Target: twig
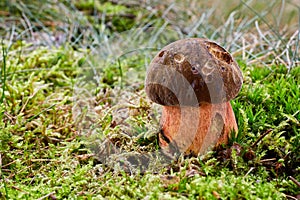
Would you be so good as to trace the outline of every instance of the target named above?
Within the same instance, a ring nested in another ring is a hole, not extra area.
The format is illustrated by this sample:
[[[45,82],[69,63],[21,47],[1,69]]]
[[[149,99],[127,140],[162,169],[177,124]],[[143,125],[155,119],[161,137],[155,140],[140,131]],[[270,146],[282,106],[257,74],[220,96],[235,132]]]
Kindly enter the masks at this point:
[[[2,166],[1,167],[1,168],[5,168],[10,165],[18,161],[19,160],[15,160]]]
[[[269,158],[271,159],[266,159],[260,160],[261,164],[263,162],[267,162],[274,161],[277,159],[275,158]]]
[[[298,200],[298,198],[285,194],[285,196],[289,198],[294,200]]]
[[[272,129],[268,129],[267,131],[258,138],[258,140],[251,145],[252,148],[256,146],[263,138],[271,132],[274,130]]]
[[[29,192],[23,190],[15,186],[12,186],[13,189],[17,190],[26,194],[29,194]]]
[[[27,123],[36,118],[44,112],[48,111],[57,105],[55,104],[52,105],[44,109],[35,115],[33,116],[28,119],[27,119],[26,123]]]
[[[54,196],[52,196],[56,193],[55,192],[51,192],[53,193],[50,193],[38,199],[38,200],[42,200],[48,198],[46,197],[50,197],[52,199],[58,199]]]
[[[296,179],[291,176],[288,177],[300,188],[300,181],[299,183]]]
[[[4,114],[10,121],[12,124],[14,121],[14,117],[8,113],[6,112],[4,112]]]
[[[252,172],[255,168],[256,167],[251,167],[249,171],[246,173],[244,177],[245,177],[249,174],[251,173],[251,170]]]
[[[25,167],[24,168],[20,170],[15,173],[10,174],[8,178],[10,179],[16,175],[17,174],[21,173],[21,172],[26,170],[32,167],[32,165]]]
[[[54,159],[31,159],[31,162],[50,162],[54,161]]]

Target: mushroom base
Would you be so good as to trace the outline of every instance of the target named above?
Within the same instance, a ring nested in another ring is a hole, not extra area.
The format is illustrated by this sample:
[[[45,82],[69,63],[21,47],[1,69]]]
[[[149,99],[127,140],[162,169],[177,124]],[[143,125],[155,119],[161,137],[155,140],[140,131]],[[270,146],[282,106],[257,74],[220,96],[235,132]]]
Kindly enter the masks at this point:
[[[183,153],[187,155],[192,155],[196,156],[204,153],[214,146],[218,146],[222,143],[227,143],[231,132],[233,131],[237,132],[238,129],[235,117],[230,102],[226,102],[219,104],[212,104],[204,103],[197,107],[164,106],[163,108],[161,122],[161,130],[159,136],[159,142],[162,149],[168,154]]]

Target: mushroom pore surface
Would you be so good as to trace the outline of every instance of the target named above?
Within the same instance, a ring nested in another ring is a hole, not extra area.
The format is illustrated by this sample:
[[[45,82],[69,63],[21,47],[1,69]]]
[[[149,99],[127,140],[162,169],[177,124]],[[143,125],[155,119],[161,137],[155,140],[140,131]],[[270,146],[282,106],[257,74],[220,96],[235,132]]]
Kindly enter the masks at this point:
[[[236,62],[226,50],[217,44],[207,39],[195,38],[189,38],[176,41],[166,46],[154,57],[148,69],[145,85],[146,92],[150,99],[155,102],[162,105],[175,106],[179,105],[186,106],[199,106],[201,102],[216,103],[221,103],[226,102],[235,97],[238,93],[242,85],[242,74]]]

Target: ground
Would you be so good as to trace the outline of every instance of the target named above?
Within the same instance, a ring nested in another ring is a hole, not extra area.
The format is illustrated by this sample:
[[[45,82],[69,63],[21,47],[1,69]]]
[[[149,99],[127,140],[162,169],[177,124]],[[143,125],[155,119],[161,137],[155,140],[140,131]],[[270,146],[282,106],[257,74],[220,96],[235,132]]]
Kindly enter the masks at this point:
[[[258,1],[224,1],[223,7],[216,0],[209,3],[167,1],[163,3],[154,1],[58,1],[46,1],[22,2],[0,2],[1,32],[0,121],[0,199],[192,199],[299,199],[300,191],[300,107],[299,26],[298,21],[299,9],[295,1],[272,1],[265,3]],[[166,162],[159,153],[157,138],[161,108],[148,99],[144,90],[144,81],[148,64],[161,47],[173,41],[185,37],[205,37],[214,40],[231,52],[243,72],[244,82],[239,95],[231,102],[238,124],[239,132],[231,135],[229,143],[197,157],[180,157]]]

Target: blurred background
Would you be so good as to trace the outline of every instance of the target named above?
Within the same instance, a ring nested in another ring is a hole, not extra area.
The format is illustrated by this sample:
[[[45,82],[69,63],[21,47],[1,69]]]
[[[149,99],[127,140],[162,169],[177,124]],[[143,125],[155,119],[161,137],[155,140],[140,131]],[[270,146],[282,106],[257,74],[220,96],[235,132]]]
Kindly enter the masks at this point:
[[[177,1],[168,0],[164,1],[150,0],[71,0],[67,1],[59,0],[44,0],[38,1],[20,0],[1,0],[0,5],[0,34],[2,39],[21,40],[27,40],[37,45],[58,46],[68,43],[76,48],[85,48],[93,49],[106,39],[122,33],[122,39],[132,37],[133,33],[128,31],[140,29],[144,31],[150,28],[154,28],[158,31],[150,33],[154,36],[167,30],[177,34],[179,38],[190,37],[205,37],[216,41],[223,45],[235,55],[239,55],[248,63],[259,63],[265,65],[271,63],[280,63],[290,68],[299,63],[299,22],[299,0],[272,0],[268,1],[250,0],[199,1],[195,0]]]

